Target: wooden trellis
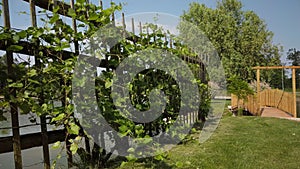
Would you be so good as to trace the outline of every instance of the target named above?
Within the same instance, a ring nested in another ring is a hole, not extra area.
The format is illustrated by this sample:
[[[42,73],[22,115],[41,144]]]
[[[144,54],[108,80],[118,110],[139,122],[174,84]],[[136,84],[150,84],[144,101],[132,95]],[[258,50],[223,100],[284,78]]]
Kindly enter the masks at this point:
[[[50,160],[48,143],[49,145],[57,141],[64,141],[66,134],[64,130],[48,131],[47,132],[46,119],[45,115],[40,117],[41,125],[41,132],[32,134],[20,135],[20,131],[18,110],[18,106],[14,103],[10,103],[11,124],[13,136],[11,137],[0,138],[0,153],[10,152],[14,151],[15,167],[17,169],[22,169],[22,161],[21,150],[39,146],[43,147],[44,169],[50,169]],[[52,11],[56,5],[60,7],[58,11],[59,14],[68,17],[67,9],[74,9],[74,0],[70,0],[70,5],[60,1],[54,0],[54,4],[49,4],[49,0],[22,0],[28,2],[30,7],[31,25],[33,27],[37,27],[36,7]],[[42,51],[46,57],[53,58],[57,55],[60,54],[63,60],[70,58],[70,56],[79,55],[79,45],[77,41],[74,41],[75,50],[74,52],[66,51],[59,52],[51,51],[44,46],[39,46],[39,51]],[[5,41],[0,41],[0,50],[6,51],[7,61],[7,66],[8,78],[12,79],[15,83],[17,80],[14,75],[13,62],[13,52],[6,49],[11,45]],[[33,47],[37,45],[24,41],[22,41],[15,45],[23,46],[23,49],[17,52],[19,53],[29,55],[36,56],[37,50]],[[199,64],[201,69],[199,75],[203,82],[206,82],[205,67],[201,60],[187,56],[181,56],[182,59],[189,63]],[[4,27],[11,30],[9,6],[9,0],[2,0],[4,23]],[[181,118],[183,123],[192,123],[197,117],[198,112],[193,112]],[[101,60],[99,67],[108,68],[115,68],[111,65],[109,65],[108,58]],[[72,165],[72,154],[68,150],[68,162],[70,168]],[[75,31],[77,31],[76,20],[72,18],[72,26]],[[126,27],[124,14],[122,14],[124,33]],[[135,28],[134,21],[132,18],[132,33],[135,34]],[[86,149],[90,150],[88,138],[86,139]],[[170,48],[173,48],[173,40],[169,38]],[[42,105],[43,102],[43,96],[39,95],[39,101]],[[41,63],[35,58],[35,63],[38,68]],[[140,30],[140,34],[142,34],[142,22],[139,23]],[[114,24],[115,21],[115,16],[112,14],[111,19]],[[16,95],[16,89],[11,88],[13,95]],[[140,37],[133,37],[133,40]],[[102,1],[100,1],[100,6],[102,6]],[[167,36],[166,37],[165,41],[168,41]],[[31,142],[32,139],[36,142]]]

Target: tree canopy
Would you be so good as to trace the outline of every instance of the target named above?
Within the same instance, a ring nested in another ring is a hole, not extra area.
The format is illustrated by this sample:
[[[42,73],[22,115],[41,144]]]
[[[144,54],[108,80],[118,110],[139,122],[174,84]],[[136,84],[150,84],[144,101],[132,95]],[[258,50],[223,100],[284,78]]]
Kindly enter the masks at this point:
[[[300,50],[294,49],[296,48],[291,48],[287,53],[287,58],[291,63],[294,66],[300,66]],[[299,81],[300,69],[296,69],[296,81],[299,82]],[[298,82],[297,84],[297,89],[298,87],[299,89],[300,85]]]
[[[291,50],[290,48],[287,54],[287,59],[290,60],[292,65],[295,66],[299,66],[300,64],[300,51],[295,49],[296,48],[292,48]]]
[[[185,11],[181,18],[184,21],[190,22],[196,25],[203,31],[214,46],[218,53],[224,66],[226,77],[238,76],[244,80],[250,81],[255,79],[255,75],[251,68],[255,66],[278,65],[280,64],[280,56],[281,46],[273,44],[272,40],[273,36],[272,32],[268,30],[266,23],[256,14],[252,11],[245,11],[241,2],[237,0],[220,0],[215,9],[210,8],[202,4],[195,2],[191,3],[188,11]],[[271,71],[269,74],[263,75],[262,78],[270,77]]]

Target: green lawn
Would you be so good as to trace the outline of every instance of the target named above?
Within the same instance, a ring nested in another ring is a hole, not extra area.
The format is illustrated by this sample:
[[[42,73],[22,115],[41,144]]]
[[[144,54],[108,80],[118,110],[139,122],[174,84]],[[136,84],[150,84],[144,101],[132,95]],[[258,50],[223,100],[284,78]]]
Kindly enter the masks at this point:
[[[141,162],[126,166],[125,168],[206,168],[242,168],[265,168],[300,168],[300,123],[292,121],[271,118],[249,117],[232,117],[228,115],[224,115],[218,128],[210,139],[201,145],[196,139],[185,144],[179,145],[172,149],[169,153],[168,159],[158,164],[146,162]],[[196,133],[192,136],[198,136],[199,133]]]

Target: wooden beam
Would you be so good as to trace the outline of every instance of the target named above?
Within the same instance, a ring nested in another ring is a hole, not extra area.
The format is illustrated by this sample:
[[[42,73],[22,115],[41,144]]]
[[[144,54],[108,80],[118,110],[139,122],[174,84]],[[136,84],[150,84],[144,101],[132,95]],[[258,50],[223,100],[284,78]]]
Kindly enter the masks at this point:
[[[40,8],[45,9],[51,11],[53,11],[54,7],[54,3],[49,3],[52,1],[46,0],[35,0],[35,5],[39,7]],[[65,3],[61,1],[58,1],[56,0],[56,4],[60,7],[58,11],[59,14],[66,16],[68,16],[67,14],[70,7],[71,9],[71,6],[70,5]],[[22,0],[29,3],[30,0]]]
[[[42,133],[40,132],[36,133],[22,135],[20,136],[21,140],[21,149],[23,150],[35,147],[39,147],[42,146]],[[53,131],[48,131],[48,143],[50,144],[54,143],[58,141],[65,141],[65,139],[66,135],[65,130],[57,130]],[[0,138],[0,154],[2,153],[6,153],[14,151],[13,150],[13,145],[12,143],[13,137],[11,136],[7,137],[4,137]]]
[[[135,27],[134,18],[131,18],[132,26],[132,32],[134,36],[135,34]]]
[[[53,11],[56,5],[57,7],[58,5],[59,9],[57,12],[58,14],[71,18],[70,14],[69,16],[68,13],[69,9],[73,7],[70,5],[75,5],[73,4],[68,4],[64,2],[61,0],[35,0],[35,5],[40,8],[53,12]],[[76,15],[79,16],[83,15],[87,17],[85,18],[88,18],[87,12],[77,12]],[[96,26],[100,26],[99,23],[92,21],[89,22],[92,23],[96,25]],[[22,0],[29,3],[30,0]],[[78,19],[80,21],[84,21],[79,19]]]
[[[123,36],[125,39],[126,35],[126,29],[125,16],[123,12],[122,14],[122,24]]]
[[[35,49],[37,49],[37,46],[34,44],[28,42],[22,41],[15,45],[18,45],[23,47],[23,49],[17,52],[19,53],[33,56],[35,53]],[[40,50],[43,54],[45,56],[54,59],[56,59],[59,53],[48,48],[47,47],[39,46]],[[70,58],[75,55],[75,53],[68,51],[61,51],[62,55],[62,60],[66,60],[66,59]],[[8,48],[10,46],[4,42],[6,41],[0,41],[0,50],[4,50]],[[100,63],[99,67],[106,67],[106,65],[110,63],[105,60],[106,59],[102,59],[99,61]],[[115,67],[111,65],[107,65],[111,68],[115,68]],[[95,63],[93,62],[91,61],[91,63]],[[88,57],[90,56],[85,56]]]
[[[140,22],[139,22],[140,34],[141,38],[142,36],[143,31],[142,27],[142,23]],[[166,37],[167,37],[167,36],[166,35]]]
[[[296,72],[295,70],[297,69],[293,68],[292,71],[292,81],[293,97],[293,105],[292,103],[293,107],[292,112],[294,117],[297,117],[297,107],[296,103],[297,105],[296,98]]]
[[[11,123],[13,136],[12,137],[11,143],[13,148],[15,169],[22,169],[22,160],[21,147],[20,138],[19,121],[18,106],[15,102],[10,102],[9,105],[10,105]],[[13,52],[9,51],[5,47],[6,52],[7,70],[8,78],[12,80],[12,82],[16,82],[16,77],[15,75],[13,66],[14,62],[13,56]],[[9,5],[8,0],[2,0],[2,8],[4,16],[4,27],[8,29],[11,29],[10,18]],[[14,88],[9,88],[10,94],[14,97],[16,97],[16,89]],[[10,41],[6,40],[5,40],[4,44],[10,45]],[[9,99],[10,95],[6,95],[8,101]],[[2,146],[0,146],[1,148],[2,150]]]
[[[34,44],[24,41],[20,41],[17,45],[21,46],[24,48],[21,50],[17,52],[19,53],[33,56],[35,53],[35,49],[37,49],[37,46]],[[40,46],[40,50],[43,54],[44,56],[55,59],[57,58],[59,52],[54,51],[46,47]],[[65,60],[70,58],[75,55],[76,55],[76,53],[68,51],[61,51],[62,55],[62,59]],[[113,65],[110,65],[108,61],[104,59],[102,59],[101,58],[99,67],[106,68],[108,64],[108,67],[113,69],[117,68]],[[190,57],[189,58],[189,63],[202,65],[203,63],[195,57],[196,58]],[[10,46],[4,42],[6,41],[0,41],[0,50],[4,50],[8,48]],[[189,56],[181,56],[181,58],[183,61],[184,59]],[[133,38],[128,37],[127,39],[129,40],[133,40]],[[88,56],[87,56],[85,57],[90,57]],[[92,61],[91,63],[93,63]]]
[[[260,69],[257,69],[257,74],[256,72],[257,80],[257,108],[258,106],[257,115],[258,115],[260,116],[261,114],[260,115],[261,111],[260,113],[261,108],[260,105],[261,107],[260,103],[260,99],[261,101],[260,96]]]
[[[300,69],[300,66],[259,66],[251,68],[255,70],[260,69],[260,70],[267,69]]]
[[[76,19],[72,18],[72,27],[74,31],[75,34],[77,34],[77,23]],[[79,53],[79,44],[77,40],[78,39],[74,39],[75,54],[78,55]],[[76,8],[75,10],[75,5],[74,0],[70,0],[70,6],[75,12]]]
[[[20,53],[22,54],[29,55],[33,56],[35,53],[36,49],[39,49],[37,45],[35,44],[24,41],[20,41],[19,43],[15,44],[23,47],[23,49],[15,53]],[[44,56],[55,59],[58,55],[61,52],[58,52],[54,51],[47,47],[41,46],[40,47],[40,51],[42,52]],[[74,54],[73,52],[65,51],[61,51],[62,55],[62,59],[65,60],[74,56]],[[4,50],[10,46],[3,41],[0,41],[0,50]]]

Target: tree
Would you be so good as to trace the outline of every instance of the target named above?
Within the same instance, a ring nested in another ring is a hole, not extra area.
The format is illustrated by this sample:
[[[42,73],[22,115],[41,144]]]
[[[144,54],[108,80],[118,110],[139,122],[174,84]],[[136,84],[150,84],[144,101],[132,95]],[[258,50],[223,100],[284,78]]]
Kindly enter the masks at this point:
[[[290,60],[292,65],[295,66],[299,66],[300,64],[300,51],[295,49],[296,48],[292,48],[291,50],[290,48],[287,54],[287,59]]]
[[[252,11],[243,11],[241,2],[237,0],[222,0],[219,1],[216,9],[212,9],[204,5],[195,2],[190,4],[189,10],[184,12],[184,13],[181,17],[183,21],[191,22],[199,27],[203,31],[214,46],[218,53],[222,61],[225,71],[226,77],[228,78],[235,75],[247,81],[255,80],[255,75],[251,68],[251,67],[261,65],[261,66],[272,65],[280,65],[280,46],[272,44],[273,33],[267,29],[266,23],[256,14]],[[269,72],[268,74],[263,75],[263,78],[273,72]],[[180,32],[184,34],[184,31]]]
[[[300,51],[295,49],[296,48],[292,48],[291,50],[290,48],[287,54],[287,59],[290,60],[292,65],[295,66],[300,66]],[[296,69],[296,81],[299,82],[299,81],[300,69]],[[299,89],[300,85],[298,82],[297,84],[297,89],[298,87]]]
[[[275,70],[266,70],[268,71],[272,71],[269,78],[270,79],[269,81],[267,80],[272,88],[276,88],[284,90],[282,89],[286,88],[286,85],[285,84],[287,80],[286,72],[285,69],[279,69]]]
[[[238,114],[242,115],[242,108],[240,104],[240,100],[248,101],[247,100],[247,96],[249,95],[253,95],[254,93],[254,92],[247,82],[243,81],[243,80],[236,76],[234,76],[230,78],[229,79],[228,91],[236,96],[237,96],[238,112]]]

